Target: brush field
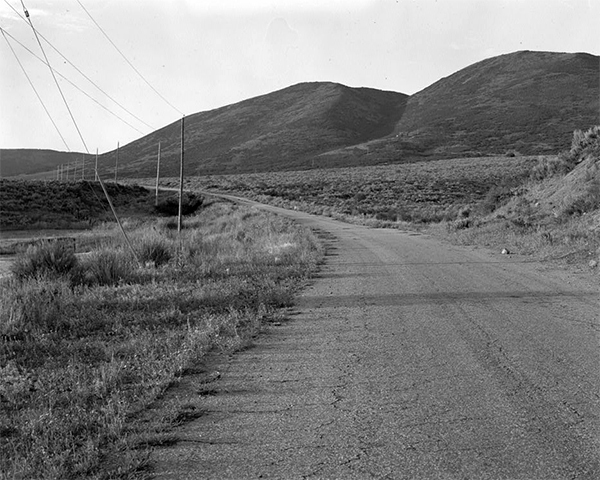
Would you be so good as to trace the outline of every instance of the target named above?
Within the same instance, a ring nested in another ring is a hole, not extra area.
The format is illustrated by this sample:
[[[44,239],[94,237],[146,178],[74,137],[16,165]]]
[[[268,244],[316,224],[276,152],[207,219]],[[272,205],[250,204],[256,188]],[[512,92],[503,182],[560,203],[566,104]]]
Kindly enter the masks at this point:
[[[62,182],[56,181],[28,181],[8,179],[0,179],[0,228],[3,233],[14,230],[73,229],[87,229],[104,221],[112,221],[113,217],[103,191],[97,182],[85,181]],[[153,213],[154,193],[145,188],[134,185],[107,183],[106,188],[114,205],[122,216],[148,215]],[[161,200],[173,194],[162,192]]]
[[[269,204],[384,226],[396,222],[425,223],[456,219],[462,209],[484,202],[494,187],[498,190],[498,195],[507,195],[511,188],[521,184],[540,157],[490,157],[418,162],[418,163],[348,168],[322,169],[288,172],[279,172],[239,175],[192,177],[186,182],[189,188],[236,194]],[[177,183],[173,179],[164,183],[173,186]]]

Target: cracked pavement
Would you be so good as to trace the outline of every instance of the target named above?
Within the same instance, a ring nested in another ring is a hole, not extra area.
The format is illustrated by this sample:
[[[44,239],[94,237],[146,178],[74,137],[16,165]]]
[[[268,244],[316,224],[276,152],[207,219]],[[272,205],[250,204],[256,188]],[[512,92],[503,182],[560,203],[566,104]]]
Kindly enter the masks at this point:
[[[199,401],[204,415],[175,429],[175,443],[155,449],[151,459],[151,477],[163,479],[244,478],[321,479],[600,479],[600,297],[597,280],[548,267],[525,258],[495,254],[481,249],[452,246],[422,234],[350,225],[297,212],[283,212],[318,231],[329,247],[323,270],[303,292],[288,320],[259,336],[252,347],[210,365],[221,374],[209,385],[215,394],[200,396],[201,385],[190,378],[178,394]],[[282,209],[263,207],[281,213]]]

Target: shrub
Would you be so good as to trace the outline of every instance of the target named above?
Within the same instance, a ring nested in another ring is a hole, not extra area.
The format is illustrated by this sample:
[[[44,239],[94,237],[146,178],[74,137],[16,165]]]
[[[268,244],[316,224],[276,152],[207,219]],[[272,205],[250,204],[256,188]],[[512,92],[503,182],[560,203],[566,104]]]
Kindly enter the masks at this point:
[[[447,230],[451,232],[454,231],[466,229],[471,227],[472,223],[471,219],[464,217],[455,220],[447,224]]]
[[[196,212],[203,204],[203,197],[190,193],[184,193],[182,200],[182,215],[190,215]],[[158,203],[155,207],[157,213],[168,216],[176,216],[179,212],[179,199],[177,195],[166,199]]]
[[[542,180],[557,175],[564,176],[573,170],[577,164],[584,160],[589,155],[600,156],[600,126],[595,126],[584,132],[581,130],[574,130],[571,148],[568,152],[561,152],[556,158],[542,158],[532,170],[530,176],[534,180]]]
[[[74,252],[66,245],[62,242],[57,241],[53,242],[46,242],[28,247],[24,253],[18,256],[16,260],[11,267],[11,271],[18,281],[35,278],[49,276],[61,277],[70,276],[78,263]]]
[[[98,285],[115,285],[121,282],[128,281],[132,278],[134,270],[134,264],[132,258],[122,250],[104,249],[95,251],[86,256],[81,262],[74,279],[75,283],[91,286]]]
[[[376,219],[380,220],[396,222],[398,218],[398,214],[397,213],[394,209],[390,208],[386,208],[379,211],[375,214]]]
[[[538,162],[538,164],[533,167],[530,174],[530,179],[540,181],[555,176],[563,176],[572,171],[576,164],[573,159],[569,154],[563,152],[556,157],[547,157],[541,158]]]
[[[594,126],[585,132],[578,130],[574,130],[571,148],[569,154],[572,158],[582,160],[586,154],[596,154],[600,153],[600,126]]]
[[[151,263],[158,267],[167,263],[172,258],[172,254],[166,241],[160,238],[150,238],[142,241],[137,251],[140,261],[144,263]]]

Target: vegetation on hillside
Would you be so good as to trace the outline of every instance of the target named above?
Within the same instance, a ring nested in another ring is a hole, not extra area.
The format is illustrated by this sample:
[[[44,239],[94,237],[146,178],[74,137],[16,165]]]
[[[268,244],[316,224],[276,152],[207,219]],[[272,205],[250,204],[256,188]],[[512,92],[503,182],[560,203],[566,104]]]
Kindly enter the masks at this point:
[[[114,217],[100,185],[96,182],[82,181],[70,182],[48,181],[29,181],[6,179],[0,179],[0,229],[4,231],[9,230],[18,230],[56,228],[63,229],[88,228],[102,221],[112,221]],[[120,214],[133,215],[146,215],[153,212],[154,205],[154,193],[143,187],[110,183],[105,183],[106,187],[112,202]],[[168,192],[161,192],[160,197],[161,204],[174,194]]]
[[[486,215],[457,220],[448,225],[454,240],[463,243],[482,243],[495,246],[503,245],[510,251],[552,258],[560,257],[578,263],[585,262],[595,267],[600,259],[600,125],[586,131],[576,130],[573,135],[571,148],[558,156],[546,158],[537,163],[531,170],[529,179],[520,187],[512,190],[500,200],[494,203]]]
[[[172,217],[152,221],[132,220],[124,222],[140,261],[136,261],[116,233],[107,237],[105,229],[100,233],[103,240],[91,253],[77,256],[59,243],[40,244],[24,251],[13,268],[15,276],[0,281],[0,477],[30,479],[123,478],[144,465],[147,448],[168,438],[168,427],[194,417],[201,411],[200,403],[173,404],[142,424],[136,417],[170,385],[178,380],[212,348],[229,350],[241,347],[270,322],[282,319],[278,309],[290,305],[294,293],[320,260],[320,249],[310,233],[281,218],[229,204],[213,203],[185,221],[181,242],[172,228]]]
[[[265,203],[364,223],[393,226],[400,222],[425,223],[453,219],[463,210],[486,199],[492,186],[520,184],[540,157],[513,157],[509,158],[480,158],[422,162],[418,163],[342,169],[325,169],[290,172],[278,172],[244,175],[208,176],[187,179],[190,187],[237,194]]]

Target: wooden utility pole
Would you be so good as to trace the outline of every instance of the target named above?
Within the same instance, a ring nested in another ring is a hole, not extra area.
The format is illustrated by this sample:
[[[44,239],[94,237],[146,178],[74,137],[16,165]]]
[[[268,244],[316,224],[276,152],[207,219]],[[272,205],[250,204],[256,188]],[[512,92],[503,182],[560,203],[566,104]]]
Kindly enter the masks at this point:
[[[85,180],[85,155],[82,155],[82,180]]]
[[[119,154],[119,142],[117,143],[116,158],[115,166],[114,179],[114,183],[117,183],[118,168]]]
[[[99,180],[98,169],[98,148],[96,149],[95,164],[95,180],[97,181]]]
[[[160,171],[160,167],[161,147],[161,143],[159,140],[158,149],[157,160],[156,179],[155,200],[155,206],[159,205],[158,204],[159,185]]]
[[[180,178],[179,199],[178,222],[178,233],[182,232],[181,231],[182,225],[182,210],[183,192],[184,170],[184,116],[182,116],[181,123],[181,140],[180,163]]]

